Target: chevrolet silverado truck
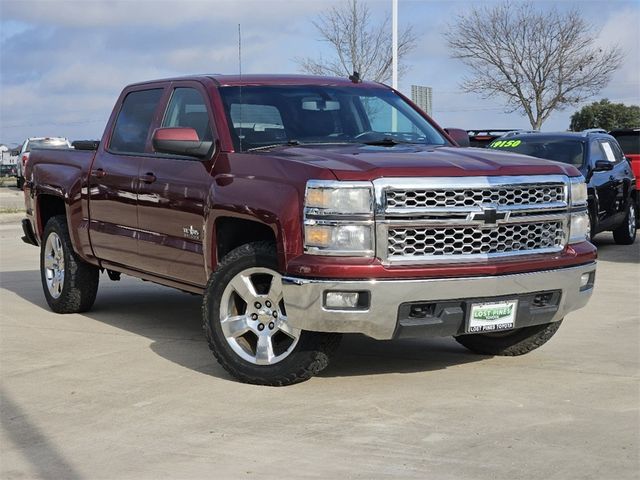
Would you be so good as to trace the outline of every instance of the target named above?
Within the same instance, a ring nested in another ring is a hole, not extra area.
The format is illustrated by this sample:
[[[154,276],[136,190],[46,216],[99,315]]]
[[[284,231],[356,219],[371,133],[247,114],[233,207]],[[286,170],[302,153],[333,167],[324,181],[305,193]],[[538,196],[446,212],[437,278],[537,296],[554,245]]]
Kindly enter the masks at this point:
[[[596,250],[588,240],[587,192],[583,178],[574,166],[500,151],[462,148],[468,133],[457,129],[443,130],[402,94],[382,84],[328,77],[249,75],[240,76],[206,75],[145,82],[126,87],[118,99],[100,142],[76,142],[74,149],[33,151],[26,170],[24,241],[40,247],[41,278],[46,301],[54,312],[71,313],[90,310],[96,297],[101,272],[116,281],[123,273],[203,296],[203,327],[208,344],[222,367],[242,382],[279,386],[304,381],[325,368],[343,333],[359,333],[381,340],[410,337],[451,336],[476,354],[519,355],[536,349],[551,338],[567,314],[586,305],[594,287]]]

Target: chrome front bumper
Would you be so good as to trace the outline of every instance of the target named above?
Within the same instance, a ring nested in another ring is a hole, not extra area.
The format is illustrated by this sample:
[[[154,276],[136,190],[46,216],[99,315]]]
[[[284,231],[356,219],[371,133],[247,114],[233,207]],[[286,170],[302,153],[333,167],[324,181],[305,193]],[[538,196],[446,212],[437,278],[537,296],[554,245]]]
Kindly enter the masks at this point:
[[[569,313],[586,305],[593,291],[592,283],[588,288],[581,288],[581,276],[596,271],[596,262],[575,267],[518,274],[482,277],[427,279],[371,280],[347,281],[283,277],[284,296],[287,315],[291,325],[304,330],[324,332],[361,333],[380,340],[394,338],[398,327],[399,308],[401,304],[412,302],[446,302],[450,300],[460,300],[462,305],[466,299],[489,301],[497,297],[515,297],[536,292],[560,291],[560,299],[551,316],[545,317],[545,321],[559,321]],[[370,294],[369,308],[362,310],[338,310],[328,309],[323,306],[326,291],[364,291]],[[440,334],[446,334],[447,329],[439,329]],[[462,333],[458,329],[447,334]]]

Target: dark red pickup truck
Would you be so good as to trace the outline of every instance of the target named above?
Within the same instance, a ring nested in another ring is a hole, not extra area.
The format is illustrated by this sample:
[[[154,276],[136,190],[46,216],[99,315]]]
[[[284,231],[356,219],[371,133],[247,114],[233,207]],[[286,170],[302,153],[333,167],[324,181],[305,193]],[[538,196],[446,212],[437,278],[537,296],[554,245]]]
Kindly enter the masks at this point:
[[[45,299],[56,313],[86,312],[95,300],[101,271],[115,281],[123,273],[203,295],[203,326],[209,345],[220,363],[239,380],[256,384],[285,385],[305,380],[324,368],[342,333],[361,333],[380,340],[416,336],[452,336],[475,353],[518,356],[539,347],[554,334],[566,314],[585,305],[593,291],[596,250],[587,240],[586,186],[579,172],[571,166],[503,152],[458,147],[453,138],[466,138],[466,132],[453,129],[446,133],[401,94],[381,84],[312,76],[233,76],[209,75],[154,81],[127,86],[119,97],[100,143],[78,142],[72,150],[35,150],[28,165],[24,190],[28,217],[23,223],[25,241],[41,247],[41,273]]]

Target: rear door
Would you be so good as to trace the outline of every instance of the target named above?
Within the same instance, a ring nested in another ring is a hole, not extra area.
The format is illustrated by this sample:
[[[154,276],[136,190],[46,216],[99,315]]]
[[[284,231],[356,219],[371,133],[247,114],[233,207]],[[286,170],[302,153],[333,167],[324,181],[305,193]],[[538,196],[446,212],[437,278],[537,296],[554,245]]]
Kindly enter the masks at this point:
[[[200,286],[206,285],[206,279],[203,243],[205,240],[205,217],[207,200],[211,182],[210,172],[213,164],[211,159],[200,159],[155,153],[144,160],[142,174],[146,180],[140,181],[138,217],[142,232],[139,246],[140,260],[145,271],[164,277]],[[207,92],[200,83],[192,81],[172,83],[166,109],[158,126],[165,127],[193,127],[201,140],[216,140],[213,118]]]
[[[145,157],[149,151],[150,130],[155,118],[161,113],[160,106],[164,87],[136,89],[127,93],[122,102],[113,127],[112,133],[105,146],[101,144],[92,166],[89,183],[90,239],[95,256],[100,259],[134,268],[139,268],[138,253],[138,243],[139,229],[137,209],[139,176]]]

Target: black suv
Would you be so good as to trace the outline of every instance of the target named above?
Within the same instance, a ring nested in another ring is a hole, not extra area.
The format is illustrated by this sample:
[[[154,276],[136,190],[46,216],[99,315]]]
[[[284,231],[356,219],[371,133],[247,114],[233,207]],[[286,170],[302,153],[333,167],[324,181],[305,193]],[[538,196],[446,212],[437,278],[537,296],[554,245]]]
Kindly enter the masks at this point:
[[[521,133],[513,132],[493,141],[488,148],[518,153],[573,165],[581,171],[588,184],[588,202],[591,227],[591,237],[600,232],[612,230],[616,243],[628,245],[633,243],[636,235],[637,215],[636,210],[637,200],[636,181],[629,161],[624,155],[616,139],[602,130],[588,130],[583,132],[543,133]]]

